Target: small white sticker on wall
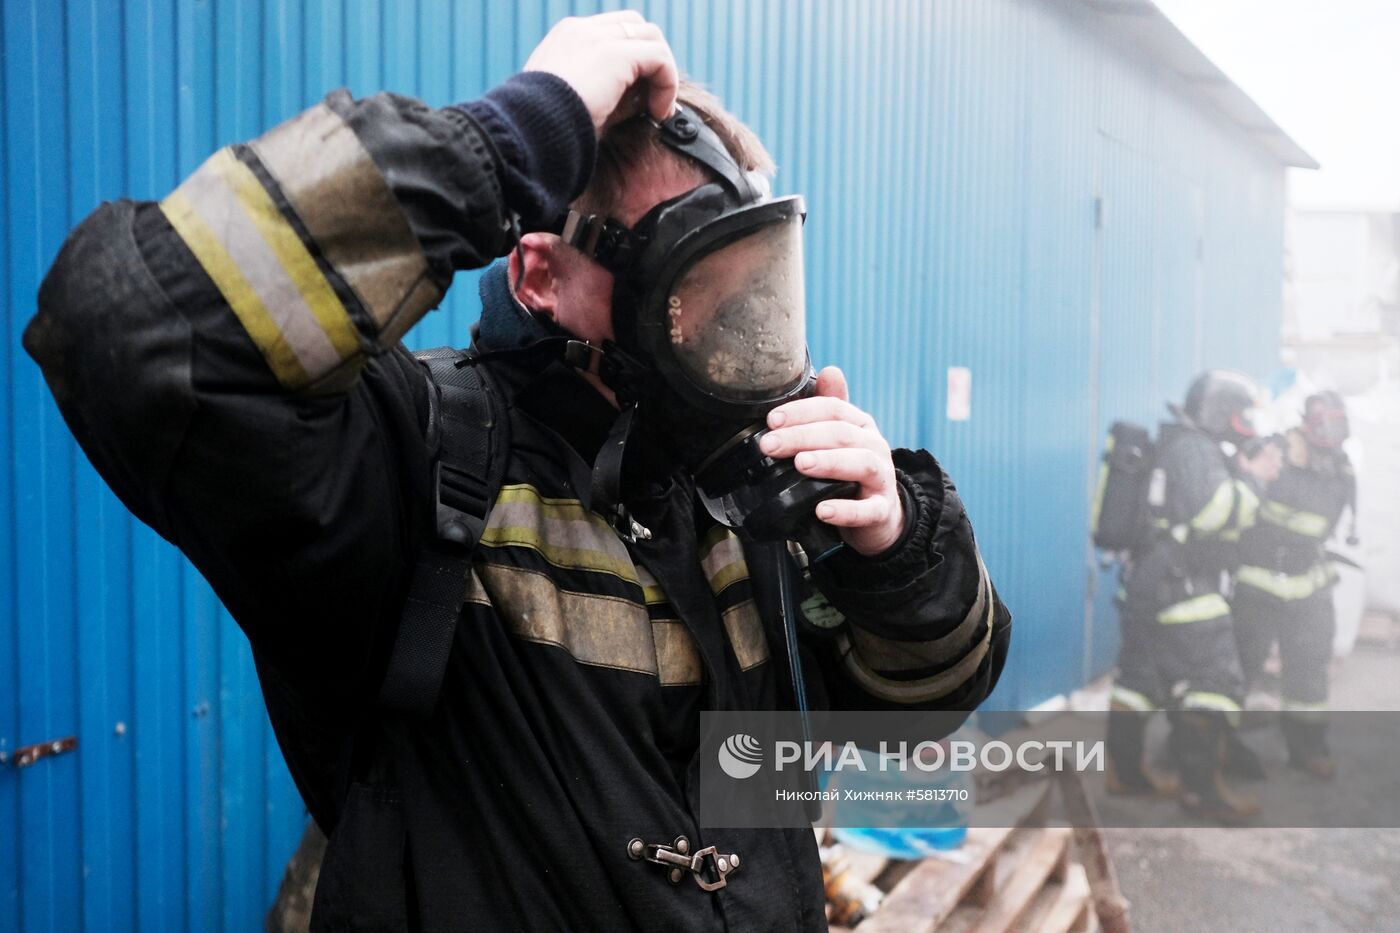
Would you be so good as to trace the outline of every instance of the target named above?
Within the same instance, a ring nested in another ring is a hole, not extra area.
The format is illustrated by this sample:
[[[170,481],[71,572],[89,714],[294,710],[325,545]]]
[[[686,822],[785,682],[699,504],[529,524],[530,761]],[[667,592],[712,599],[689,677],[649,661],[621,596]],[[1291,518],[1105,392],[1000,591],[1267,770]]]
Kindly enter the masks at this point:
[[[953,366],[947,369],[946,417],[950,421],[965,421],[970,420],[972,379],[970,367]]]

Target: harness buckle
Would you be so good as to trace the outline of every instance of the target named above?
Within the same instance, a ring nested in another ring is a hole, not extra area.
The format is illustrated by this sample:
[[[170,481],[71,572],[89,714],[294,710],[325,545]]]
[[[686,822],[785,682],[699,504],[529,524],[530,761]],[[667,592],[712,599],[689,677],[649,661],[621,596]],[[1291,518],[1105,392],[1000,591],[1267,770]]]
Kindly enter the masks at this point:
[[[686,871],[690,873],[699,887],[705,891],[715,891],[727,886],[727,876],[739,868],[740,858],[735,853],[722,854],[712,845],[690,854],[688,839],[682,835],[670,844],[644,844],[640,838],[635,838],[629,842],[627,851],[630,858],[660,865],[668,869],[668,877],[672,884],[680,884]]]

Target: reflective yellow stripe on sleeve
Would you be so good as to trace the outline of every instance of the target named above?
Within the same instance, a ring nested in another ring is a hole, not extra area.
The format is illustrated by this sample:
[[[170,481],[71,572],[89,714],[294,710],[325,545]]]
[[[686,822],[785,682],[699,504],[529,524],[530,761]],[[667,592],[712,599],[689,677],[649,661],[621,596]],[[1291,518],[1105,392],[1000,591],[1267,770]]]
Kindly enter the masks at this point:
[[[1106,441],[1105,450],[1102,458],[1091,509],[1090,527],[1092,533],[1097,533],[1110,469],[1109,462],[1116,445],[1113,435],[1109,434]]]
[[[948,665],[958,659],[981,625],[988,620],[988,601],[992,598],[989,578],[979,552],[977,557],[979,578],[976,598],[961,622],[952,630],[935,639],[920,641],[886,639],[855,625],[848,633],[852,643],[851,656],[858,659],[860,665],[870,670],[884,674]]]
[[[1235,481],[1231,478],[1223,481],[1216,490],[1209,501],[1190,521],[1190,528],[1197,533],[1209,534],[1216,532],[1223,528],[1230,517],[1234,507],[1235,493]]]
[[[228,149],[215,156],[220,174],[273,252],[288,277],[342,359],[360,349],[357,332],[345,308],[299,236],[283,216],[270,196],[248,166],[234,157]]]
[[[300,355],[291,345],[258,292],[242,273],[215,233],[183,193],[177,190],[160,203],[162,211],[214,283],[281,383],[291,388],[308,384],[310,380]],[[314,366],[316,348],[304,348]]]
[[[433,279],[421,246],[388,183],[350,126],[324,102],[294,117],[249,144],[274,180],[324,257],[356,295],[374,323],[380,344],[392,344],[444,295]]]
[[[978,552],[979,588],[973,606],[955,632],[935,641],[904,643],[904,650],[921,659],[920,666],[950,661],[956,655],[948,650],[954,638],[964,640],[982,624],[986,629],[973,647],[945,669],[928,677],[909,680],[900,680],[880,674],[863,654],[882,644],[887,650],[895,647],[893,643],[862,632],[865,637],[858,644],[849,632],[839,633],[836,643],[847,674],[864,690],[874,696],[894,702],[909,704],[927,702],[953,693],[975,674],[990,649],[996,605],[996,601],[984,563]],[[880,663],[890,665],[894,657],[882,657]]]
[[[1256,524],[1260,503],[1259,496],[1251,486],[1243,480],[1236,479],[1235,484],[1239,505],[1236,516],[1236,520],[1232,529],[1232,537],[1238,538],[1241,533],[1251,528]]]
[[[251,170],[226,148],[214,154],[160,205],[163,213],[198,260],[283,385],[291,389],[306,389],[357,354],[360,337],[346,310],[305,246]]]

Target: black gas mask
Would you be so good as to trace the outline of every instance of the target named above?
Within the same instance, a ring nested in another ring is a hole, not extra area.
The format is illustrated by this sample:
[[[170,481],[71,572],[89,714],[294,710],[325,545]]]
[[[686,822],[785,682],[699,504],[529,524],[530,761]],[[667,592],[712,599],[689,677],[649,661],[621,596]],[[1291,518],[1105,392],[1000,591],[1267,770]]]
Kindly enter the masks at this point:
[[[612,315],[616,340],[604,344],[598,374],[616,394],[623,411],[594,472],[594,508],[611,509],[627,438],[634,427],[651,435],[693,476],[702,499],[714,518],[752,541],[795,539],[816,559],[841,543],[834,530],[815,519],[815,505],[826,498],[854,496],[856,484],[813,479],[799,473],[790,459],[773,460],[758,449],[768,411],[780,404],[812,394],[816,382],[805,341],[805,295],[801,245],[805,206],[800,196],[772,198],[765,177],[742,171],[714,132],[694,112],[679,106],[675,115],[656,126],[662,143],[709,171],[709,182],[655,207],[631,228],[609,218],[570,211],[563,223],[561,238],[608,269],[615,278]]]
[[[1302,427],[1307,440],[1315,447],[1328,452],[1339,450],[1350,435],[1349,423],[1344,401],[1338,392],[1328,390],[1309,396],[1305,403],[1305,413]]]

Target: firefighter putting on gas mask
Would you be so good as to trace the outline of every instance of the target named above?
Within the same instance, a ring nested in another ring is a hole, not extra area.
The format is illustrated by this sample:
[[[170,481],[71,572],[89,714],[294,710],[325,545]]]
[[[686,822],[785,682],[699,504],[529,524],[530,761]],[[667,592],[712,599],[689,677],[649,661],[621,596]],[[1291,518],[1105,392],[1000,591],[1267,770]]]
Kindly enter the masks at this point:
[[[651,436],[693,475],[702,501],[713,518],[755,541],[794,539],[816,560],[840,547],[841,539],[812,515],[818,501],[855,494],[855,483],[805,478],[790,461],[770,458],[763,448],[768,413],[783,402],[811,396],[818,385],[805,345],[802,227],[806,210],[801,196],[774,198],[764,174],[743,169],[699,114],[681,105],[673,117],[655,125],[655,140],[678,160],[703,173],[707,182],[655,206],[630,227],[611,217],[570,209],[562,224],[560,240],[613,275],[612,339],[603,339],[597,372],[622,409],[606,445],[610,455],[594,469],[594,509],[615,513],[619,475],[633,431]]]
[[[717,930],[826,929],[818,849],[808,828],[724,830],[698,824],[699,711],[803,708],[973,710],[991,691],[1003,669],[1011,631],[954,486],[929,452],[891,449],[872,417],[851,403],[839,369],[813,373],[805,345],[799,198],[772,198],[762,177],[772,164],[756,137],[710,95],[681,83],[661,29],[630,10],[558,23],[518,74],[476,101],[441,109],[385,93],[359,101],[343,90],[253,141],[220,150],[163,201],[107,203],[72,233],[49,274],[25,337],[78,441],[126,506],[189,556],[250,638],[272,724],[299,790],[330,841],[318,878],[312,929]],[[455,273],[509,255],[481,276],[482,315],[470,348],[409,353],[399,340],[442,299]]]
[[[1241,822],[1255,815],[1259,806],[1226,783],[1225,768],[1244,689],[1227,595],[1241,532],[1254,522],[1259,500],[1257,490],[1274,475],[1277,455],[1266,445],[1256,448],[1251,414],[1260,393],[1249,379],[1231,371],[1210,371],[1194,380],[1182,407],[1171,406],[1176,420],[1163,424],[1155,446],[1143,428],[1119,422],[1111,433],[1094,514],[1095,544],[1123,556],[1118,604],[1121,636],[1118,672],[1110,694],[1108,790],[1113,793],[1179,795],[1184,807],[1214,821]],[[1154,773],[1145,761],[1144,734],[1149,713],[1167,708],[1171,727],[1169,747],[1180,778]]]

